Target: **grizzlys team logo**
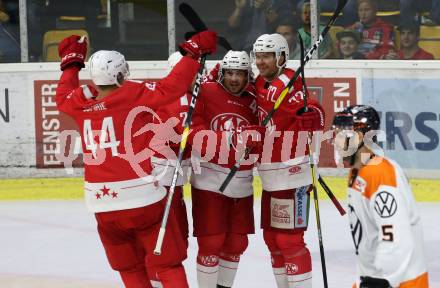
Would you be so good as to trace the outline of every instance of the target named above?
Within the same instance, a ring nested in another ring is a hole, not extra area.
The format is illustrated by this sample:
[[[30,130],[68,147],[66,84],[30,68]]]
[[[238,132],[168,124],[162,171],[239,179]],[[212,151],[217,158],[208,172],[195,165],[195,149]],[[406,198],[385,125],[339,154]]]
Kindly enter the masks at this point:
[[[210,255],[208,256],[200,256],[198,257],[198,261],[199,261],[201,265],[208,267],[213,267],[217,265],[218,265],[219,261],[219,257],[214,255]]]
[[[238,128],[249,125],[249,122],[243,116],[233,113],[224,113],[215,117],[211,122],[210,126],[212,130],[219,131],[236,131],[237,129]]]
[[[396,213],[397,209],[397,205],[396,201],[394,197],[391,193],[383,191],[379,193],[378,193],[375,198],[375,204],[374,208],[375,210],[381,218],[387,218],[391,217]]]
[[[286,269],[286,274],[288,275],[292,275],[297,274],[297,273],[299,269],[297,265],[293,263],[285,263]]]

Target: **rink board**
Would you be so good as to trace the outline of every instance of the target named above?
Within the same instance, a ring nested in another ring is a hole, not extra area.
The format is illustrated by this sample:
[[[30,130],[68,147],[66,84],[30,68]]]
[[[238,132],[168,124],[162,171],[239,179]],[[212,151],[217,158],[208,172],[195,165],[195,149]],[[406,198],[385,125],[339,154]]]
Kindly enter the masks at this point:
[[[0,200],[66,200],[83,199],[83,178],[22,178],[20,179],[0,179]],[[440,202],[440,180],[424,179],[411,179],[410,181],[416,200],[420,202]],[[347,181],[345,177],[324,177],[327,183],[335,195],[339,199],[346,199],[346,185]],[[255,177],[254,184],[254,194],[256,198],[260,198],[262,190],[261,182],[259,177]],[[320,199],[324,200],[328,200],[327,194],[318,186]],[[190,185],[185,185],[184,190],[186,199],[190,197],[191,193]]]
[[[372,104],[380,112],[382,119],[382,128],[388,136],[381,139],[385,154],[398,161],[411,178],[440,178],[440,155],[439,150],[440,116],[437,110],[440,105],[440,85],[438,81],[440,77],[439,61],[421,61],[417,62],[399,61],[340,61],[322,60],[313,62],[307,66],[306,73],[312,97],[320,101],[325,108],[327,127],[335,113],[345,106],[360,103]],[[63,167],[55,155],[59,149],[59,133],[66,129],[76,129],[74,121],[56,111],[54,95],[60,73],[58,63],[32,63],[28,64],[0,64],[0,128],[2,149],[0,149],[0,178],[43,177],[72,177],[81,175],[81,169],[66,170],[55,167]],[[159,79],[166,75],[166,61],[154,62],[130,62],[131,79]],[[322,143],[319,167],[334,168],[333,149],[329,144]],[[89,83],[88,71],[84,69],[80,74],[83,83]],[[81,154],[73,163],[74,167],[82,167]],[[298,61],[290,61],[289,66],[294,68],[298,66]],[[212,67],[216,62],[209,62],[207,67]]]

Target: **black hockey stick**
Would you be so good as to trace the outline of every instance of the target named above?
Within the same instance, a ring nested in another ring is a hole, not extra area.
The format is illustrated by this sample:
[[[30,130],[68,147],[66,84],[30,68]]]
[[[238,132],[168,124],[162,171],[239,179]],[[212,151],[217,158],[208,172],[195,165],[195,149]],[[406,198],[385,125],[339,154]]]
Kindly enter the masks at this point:
[[[345,209],[343,208],[331,190],[325,182],[323,178],[322,178],[320,174],[318,177],[318,180],[324,190],[330,199],[338,210],[341,216],[345,215],[346,213]]]
[[[199,16],[190,5],[184,2],[179,5],[179,11],[191,25],[196,32],[188,32],[185,34],[185,38],[188,39],[193,35],[198,32],[202,31],[207,30],[207,26],[205,24],[201,19]],[[223,47],[227,50],[233,50],[233,49],[229,42],[224,37],[220,36],[218,36],[218,44]]]
[[[309,153],[309,161],[311,172],[312,182],[313,196],[314,200],[315,212],[318,235],[319,246],[321,262],[323,279],[324,284],[324,288],[328,288],[327,274],[326,267],[325,255],[322,237],[322,231],[320,217],[320,213],[318,195],[317,189],[316,172],[316,167],[314,161],[314,155],[312,147],[312,132],[308,132],[308,138],[307,142]],[[307,99],[308,93],[308,89],[306,83],[304,72],[305,61],[304,56],[304,44],[301,35],[298,33],[300,43],[301,53],[301,73],[302,87],[304,98],[304,113],[308,112]]]
[[[169,214],[171,207],[179,172],[181,168],[181,164],[186,146],[190,130],[190,126],[192,121],[192,117],[200,90],[201,86],[201,82],[203,78],[203,73],[205,66],[206,56],[208,55],[202,54],[200,61],[200,68],[199,68],[192,94],[190,105],[185,123],[184,124],[184,129],[181,138],[176,165],[174,169],[172,181],[168,192],[166,205],[159,232],[154,251],[154,255],[160,255],[164,238],[166,231],[166,227],[168,220]],[[196,17],[200,22],[193,21],[193,19],[186,19],[194,26],[193,29],[203,29],[199,31],[203,31],[206,30],[206,26],[204,24],[195,12],[191,8],[191,10]],[[186,18],[186,15],[182,13],[185,18]],[[182,9],[179,10],[182,12]]]
[[[339,0],[337,7],[333,15],[329,20],[327,24],[319,36],[318,40],[314,44],[308,52],[304,58],[304,63],[310,61],[312,55],[318,48],[321,42],[322,43],[330,28],[334,23],[339,15],[346,4],[348,0]],[[296,70],[294,76],[290,80],[274,104],[273,108],[263,120],[261,124],[264,128],[268,124],[273,115],[278,109],[281,104],[284,100],[288,93],[299,76],[302,68],[301,67]],[[222,184],[219,190],[223,192],[238,170],[240,166],[242,161],[248,157],[252,149],[247,147],[241,158],[239,159],[231,169],[226,178]]]

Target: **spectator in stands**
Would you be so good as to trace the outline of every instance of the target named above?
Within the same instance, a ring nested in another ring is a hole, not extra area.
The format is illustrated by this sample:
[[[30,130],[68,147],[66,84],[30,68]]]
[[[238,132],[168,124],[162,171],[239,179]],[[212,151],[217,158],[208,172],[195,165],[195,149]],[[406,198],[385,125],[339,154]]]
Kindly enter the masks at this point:
[[[235,0],[235,9],[228,19],[228,23],[232,31],[231,36],[235,36],[233,40],[233,46],[240,50],[250,51],[256,38],[262,34],[269,33],[274,30],[276,21],[279,19],[292,17],[292,7],[290,1],[280,0]]]
[[[409,21],[414,21],[416,16],[416,12],[419,12],[430,8],[430,18],[424,21],[427,24],[440,24],[440,0],[431,0],[431,6],[427,5],[429,1],[411,0],[400,0],[400,18],[402,23]]]
[[[290,19],[292,18],[289,18],[279,22],[275,30],[275,32],[282,35],[286,39],[289,46],[290,51],[289,52],[289,60],[299,60],[301,55],[299,41],[298,43],[297,32],[297,25]]]
[[[17,38],[19,24],[18,21],[18,3],[13,4],[15,3],[6,3],[8,4],[12,4],[7,6],[5,2],[0,0],[0,62],[20,62],[21,51],[20,48],[20,43],[18,37]],[[9,7],[9,10],[6,8]]]
[[[365,59],[364,55],[358,51],[358,47],[360,43],[360,37],[359,33],[353,30],[346,29],[346,30],[335,33],[338,41],[338,47],[340,59]]]
[[[404,60],[433,60],[434,56],[430,53],[419,47],[418,43],[419,39],[420,31],[420,26],[414,21],[410,21],[406,23],[402,23],[399,27],[400,35],[400,50],[396,51],[392,50],[385,56],[385,59],[390,60],[397,60],[395,59]]]
[[[300,16],[302,23],[302,27],[298,31],[298,32],[303,40],[305,49],[307,50],[311,48],[311,28],[310,5],[310,0],[303,0],[298,6],[298,14]],[[332,41],[330,36],[326,36],[321,44],[318,49],[319,59],[325,59],[329,58],[332,54]],[[323,25],[319,25],[319,33],[323,32],[324,27]]]
[[[336,25],[341,26],[345,26],[353,24],[357,19],[357,0],[348,0],[341,14],[336,21]],[[333,12],[336,8],[338,0],[318,0],[319,8],[321,12]],[[292,0],[294,7],[298,7],[298,5],[304,0]]]
[[[386,54],[392,49],[394,49],[394,34],[393,27],[389,24],[377,17],[378,6],[376,0],[358,0],[358,11],[359,21],[352,25],[351,28],[356,31],[362,36],[358,51],[364,55],[366,59],[383,59]]]

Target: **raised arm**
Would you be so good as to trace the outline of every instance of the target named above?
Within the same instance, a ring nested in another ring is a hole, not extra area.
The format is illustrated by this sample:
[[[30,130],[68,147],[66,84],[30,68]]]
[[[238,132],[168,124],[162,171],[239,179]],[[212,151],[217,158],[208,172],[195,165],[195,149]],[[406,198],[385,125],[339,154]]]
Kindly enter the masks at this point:
[[[180,45],[181,52],[184,57],[176,64],[167,77],[156,83],[145,83],[144,88],[143,95],[141,100],[142,104],[146,105],[152,108],[159,108],[160,106],[169,104],[183,95],[188,91],[200,66],[197,60],[204,54],[210,54],[215,53],[216,50],[217,36],[215,32],[208,30],[194,35],[193,37]]]
[[[77,35],[73,35],[66,38],[59,44],[58,51],[61,59],[60,69],[63,71],[58,84],[56,92],[56,98],[57,106],[59,110],[68,114],[71,114],[78,102],[77,95],[82,93],[75,93],[75,91],[79,86],[79,79],[78,75],[80,70],[85,67],[84,63],[87,50],[87,43],[85,38]]]

